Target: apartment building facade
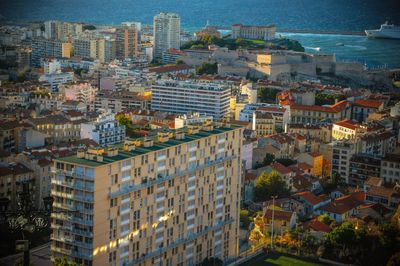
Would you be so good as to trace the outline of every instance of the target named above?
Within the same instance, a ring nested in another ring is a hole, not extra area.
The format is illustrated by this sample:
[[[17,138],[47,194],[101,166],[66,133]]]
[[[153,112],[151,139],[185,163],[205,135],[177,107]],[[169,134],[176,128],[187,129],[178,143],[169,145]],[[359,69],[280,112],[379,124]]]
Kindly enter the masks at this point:
[[[125,139],[125,126],[120,126],[116,120],[114,114],[110,112],[107,112],[100,115],[95,121],[81,124],[81,130],[80,134],[81,138],[85,139],[86,138],[91,139],[97,142],[101,146],[106,146],[123,142]]]
[[[193,112],[200,113],[213,116],[215,120],[220,120],[223,118],[228,117],[230,110],[230,89],[222,83],[207,83],[196,81],[159,80],[152,87],[152,93],[151,106],[152,110],[182,114]]]
[[[31,62],[33,66],[40,66],[41,58],[48,57],[62,57],[67,58],[71,57],[72,48],[72,44],[70,42],[58,40],[49,40],[42,38],[37,38],[32,43],[32,51]]]
[[[240,127],[218,124],[207,124],[201,127],[190,127],[167,133],[160,132],[156,137],[126,142],[118,148],[79,150],[76,156],[55,159],[52,193],[54,199],[53,210],[78,210],[70,214],[52,214],[52,225],[53,231],[51,248],[53,257],[66,257],[70,260],[87,265],[195,265],[202,262],[206,257],[219,257],[227,264],[238,256],[238,242],[241,160],[240,155],[241,141],[235,141],[242,136],[244,130]]]
[[[164,52],[171,48],[180,49],[180,16],[176,14],[172,13],[165,13],[161,12],[163,13],[158,14],[154,17],[153,24],[154,29],[153,30],[154,37],[153,54],[153,58],[158,59],[162,59],[163,52]]]
[[[139,55],[140,37],[141,24],[137,22],[126,22],[121,26],[116,29],[116,55],[118,59],[132,58]]]

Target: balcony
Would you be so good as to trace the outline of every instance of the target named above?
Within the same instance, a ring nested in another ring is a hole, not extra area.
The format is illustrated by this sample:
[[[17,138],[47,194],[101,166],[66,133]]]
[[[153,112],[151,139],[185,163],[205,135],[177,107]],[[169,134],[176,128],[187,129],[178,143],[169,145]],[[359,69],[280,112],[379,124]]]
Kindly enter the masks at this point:
[[[71,199],[73,198],[73,194],[71,193],[61,192],[52,190],[51,193],[52,196],[60,197],[62,198]]]
[[[143,262],[147,260],[163,254],[165,252],[182,245],[194,241],[195,239],[200,237],[208,233],[208,232],[217,230],[225,226],[225,225],[233,223],[234,219],[228,219],[230,220],[216,222],[214,226],[211,226],[204,229],[204,230],[197,233],[190,233],[185,237],[178,239],[167,246],[150,252],[139,258],[122,264],[124,266],[131,266],[136,265]]]
[[[177,173],[170,175],[165,175],[159,178],[151,180],[145,183],[127,185],[122,187],[118,190],[109,194],[110,199],[111,198],[115,198],[121,196],[126,195],[132,192],[147,188],[153,185],[157,185],[166,181],[171,180],[177,177],[184,176],[188,174],[192,174],[199,170],[205,169],[212,166],[217,165],[226,161],[228,161],[232,160],[236,158],[236,156],[228,156],[230,157],[223,158],[213,161],[208,162],[186,170],[177,172]]]
[[[72,254],[72,250],[67,249],[63,248],[57,247],[56,246],[52,244],[51,247],[51,251],[59,253],[66,255],[68,255],[68,256]]]
[[[57,169],[53,167],[51,170],[51,172],[57,176],[68,176],[77,178],[82,179],[90,180],[93,181],[94,179],[94,177],[86,176],[84,174],[78,173],[73,170],[70,171],[61,169]]]

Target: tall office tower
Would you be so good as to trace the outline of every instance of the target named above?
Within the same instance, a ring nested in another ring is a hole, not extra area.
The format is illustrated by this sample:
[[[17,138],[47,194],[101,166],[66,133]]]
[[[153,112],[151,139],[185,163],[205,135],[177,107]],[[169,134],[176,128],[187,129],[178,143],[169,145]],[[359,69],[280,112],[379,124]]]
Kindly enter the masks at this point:
[[[37,38],[32,43],[32,49],[31,64],[34,66],[40,66],[40,62],[42,58],[47,57],[61,57],[70,58],[72,50],[72,45],[71,43],[59,40],[49,40],[41,38]]]
[[[141,24],[137,22],[125,22],[116,29],[116,52],[117,58],[122,59],[136,57],[139,53]]]
[[[162,53],[166,51],[170,48],[180,49],[180,19],[179,15],[171,13],[159,13],[154,18],[154,22],[153,26],[154,28],[153,32],[154,36],[154,46],[153,51],[155,59],[162,59]]]
[[[231,91],[229,87],[220,82],[205,83],[193,80],[189,81],[166,80],[159,80],[152,87],[152,93],[151,108],[158,111],[185,114],[189,112],[194,112],[213,116],[215,120],[220,120],[228,117],[230,109],[230,99]]]
[[[169,132],[160,132],[153,137],[128,141],[117,147],[82,150],[78,151],[76,156],[54,159],[54,177],[52,181],[53,210],[51,227],[53,231],[51,248],[53,257],[65,257],[80,264],[87,265],[193,265],[201,263],[206,257],[217,257],[228,263],[238,257],[240,184],[241,176],[241,151],[243,128],[231,125],[206,123],[201,126],[193,126]]]

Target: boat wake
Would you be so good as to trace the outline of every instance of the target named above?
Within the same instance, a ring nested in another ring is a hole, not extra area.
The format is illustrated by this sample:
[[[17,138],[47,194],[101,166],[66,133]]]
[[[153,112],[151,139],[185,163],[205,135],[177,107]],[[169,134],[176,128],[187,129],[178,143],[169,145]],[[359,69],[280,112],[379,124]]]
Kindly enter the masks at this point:
[[[359,51],[363,50],[367,50],[367,47],[359,45],[343,45],[346,47],[351,48],[355,50],[361,50]]]
[[[320,51],[322,49],[319,47],[308,47],[306,46],[303,48],[316,51]]]

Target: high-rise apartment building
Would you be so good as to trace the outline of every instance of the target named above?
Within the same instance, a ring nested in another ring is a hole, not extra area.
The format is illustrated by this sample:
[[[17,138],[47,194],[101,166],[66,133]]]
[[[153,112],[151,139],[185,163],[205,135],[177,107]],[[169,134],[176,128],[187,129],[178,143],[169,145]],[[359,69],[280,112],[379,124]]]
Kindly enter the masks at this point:
[[[153,29],[154,38],[153,57],[156,59],[161,59],[164,52],[171,48],[180,49],[180,19],[179,15],[171,13],[159,13],[154,18],[154,25],[153,23],[154,31]]]
[[[124,22],[121,26],[116,29],[116,52],[117,58],[121,59],[130,58],[134,57],[138,55],[140,50],[139,48],[140,44],[140,36],[141,24],[137,22]]]
[[[32,43],[32,52],[31,61],[32,65],[36,66],[40,66],[40,62],[42,58],[47,57],[61,57],[70,58],[72,51],[72,45],[70,42],[66,42],[59,40],[49,40],[41,38],[37,38]]]
[[[122,146],[96,149],[79,150],[76,156],[54,159],[54,178],[52,178],[52,194],[54,198],[52,220],[53,231],[51,248],[53,257],[63,257],[85,265],[195,265],[201,263],[206,257],[217,257],[228,263],[238,257],[240,184],[241,162],[241,141],[237,141],[243,134],[243,128],[224,124],[215,124],[207,123],[202,126],[194,126],[169,132],[159,132],[157,136],[133,141],[126,141]],[[62,211],[70,213],[58,213]]]
[[[230,97],[231,93],[230,88],[223,83],[217,82],[211,82],[205,83],[200,81],[190,80],[186,81],[170,80],[159,80],[152,87],[152,93],[151,108],[158,111],[185,114],[189,112],[194,112],[213,116],[215,120],[220,120],[228,117],[230,110]]]
[[[116,58],[116,44],[115,40],[107,37],[101,38],[78,38],[74,40],[74,55],[83,58],[97,59],[101,62],[109,62]]]
[[[79,23],[73,23],[50,20],[51,21],[46,21],[44,22],[45,32],[45,38],[48,39],[64,39],[70,37],[75,37],[81,34],[83,30],[83,25]]]

